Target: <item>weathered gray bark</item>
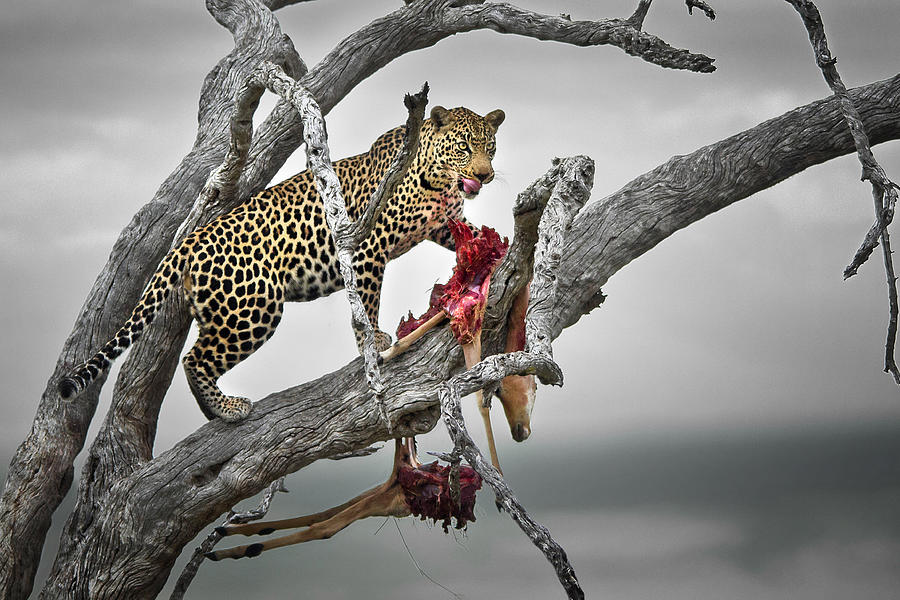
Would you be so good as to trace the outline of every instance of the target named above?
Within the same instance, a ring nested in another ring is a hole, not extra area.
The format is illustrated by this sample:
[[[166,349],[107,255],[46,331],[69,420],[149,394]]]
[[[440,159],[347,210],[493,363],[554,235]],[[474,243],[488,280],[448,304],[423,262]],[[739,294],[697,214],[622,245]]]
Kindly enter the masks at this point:
[[[895,360],[895,348],[900,311],[890,238],[888,227],[892,221],[898,197],[898,186],[890,180],[872,152],[866,131],[835,65],[837,61],[832,55],[828,46],[821,15],[812,0],[787,0],[800,15],[808,32],[816,60],[826,81],[841,105],[844,118],[853,137],[858,158],[862,166],[862,180],[867,180],[871,183],[875,209],[875,222],[851,262],[844,270],[845,279],[856,274],[860,266],[864,264],[877,246],[881,245],[889,298],[889,321],[886,338],[884,371],[892,375],[896,383],[900,385],[900,371]]]
[[[143,286],[168,248],[209,174],[228,149],[229,116],[235,95],[249,72],[265,59],[285,67],[289,75],[301,77],[305,68],[269,9],[295,3],[288,0],[207,0],[212,17],[234,34],[236,48],[209,73],[201,91],[198,134],[193,149],[121,234],[85,302],[41,398],[32,430],[13,458],[0,504],[0,588],[6,596],[25,597],[30,591],[51,516],[72,483],[74,458],[83,446],[87,429],[94,414],[103,378],[71,402],[61,403],[54,384],[71,366],[83,360],[114,333],[133,307]],[[675,68],[711,69],[711,59],[672,48],[623,21],[575,22],[491,3],[423,0],[407,5],[351,35],[299,82],[314,95],[324,115],[358,83],[400,55],[430,46],[456,33],[485,28],[582,45],[615,45],[646,60]],[[177,350],[183,345],[189,322],[183,309],[167,311],[140,346],[132,350],[129,364],[142,367],[123,369],[112,410],[84,471],[96,485],[80,491],[78,513],[67,529],[67,541],[92,519],[93,507],[119,475],[150,459],[159,406],[177,363]],[[250,151],[250,161],[233,196],[242,199],[263,187],[302,141],[302,127],[287,103],[281,103],[262,126]],[[104,463],[103,447],[117,446],[123,455]]]
[[[249,419],[236,427],[213,421],[166,453],[140,466],[134,473],[116,483],[94,515],[96,520],[70,560],[70,575],[85,583],[92,597],[152,597],[182,547],[205,525],[242,499],[256,493],[274,479],[330,455],[364,447],[390,437],[365,380],[359,359],[332,374],[261,400]],[[854,151],[851,137],[840,127],[842,118],[835,102],[821,100],[686,156],[675,158],[603,200],[588,205],[579,213],[567,235],[551,324],[553,337],[596,305],[601,286],[617,270],[678,229],[812,165]],[[396,435],[410,435],[430,430],[438,417],[438,390],[462,362],[460,350],[447,330],[425,337],[417,347],[384,366],[384,377],[392,383],[384,398]],[[900,81],[898,77],[852,91],[873,142],[900,137]],[[512,302],[509,290],[521,282],[507,272],[492,283],[493,304]],[[484,348],[497,348],[501,345],[502,321],[486,319]],[[112,581],[97,573],[122,573]],[[96,551],[114,547],[114,556]]]
[[[581,211],[573,223],[560,276],[560,301],[553,331],[554,337],[597,304],[595,296],[611,275],[676,231],[710,214],[782,181],[806,168],[855,151],[855,147],[836,99],[830,98],[811,103],[687,155],[677,156],[630,182],[617,192]],[[872,144],[897,139],[900,131],[900,74],[889,79],[850,90],[850,96],[858,108]]]
[[[13,458],[0,506],[0,596],[21,599],[29,594],[51,515],[72,483],[74,457],[81,449],[97,403],[98,383],[70,403],[59,400],[54,384],[68,368],[91,354],[124,320],[193,205],[208,175],[226,153],[232,102],[248,73],[265,59],[281,65],[313,94],[325,114],[363,79],[402,54],[427,47],[455,33],[483,28],[582,45],[612,44],[662,66],[711,70],[709,58],[673,49],[626,21],[574,22],[498,4],[421,0],[408,5],[354,33],[305,76],[302,63],[270,12],[254,0],[208,0],[209,11],[235,36],[235,49],[208,74],[201,93],[198,134],[193,150],[122,233],[89,295],[41,399],[31,432]],[[186,310],[175,301],[131,352],[117,384],[113,405],[88,459],[75,513],[71,517],[44,596],[152,598],[163,584],[180,549],[207,523],[278,477],[324,457],[364,447],[391,435],[379,415],[358,360],[329,376],[268,397],[237,427],[213,421],[155,460],[151,453],[159,407],[174,372],[189,324]],[[818,102],[684,157],[677,157],[580,212],[566,237],[551,325],[552,337],[599,303],[601,285],[620,268],[681,227],[819,162],[854,150],[834,102]],[[383,376],[393,384],[383,399],[397,436],[429,431],[438,418],[437,388],[461,365],[461,355],[448,333],[430,335],[412,351],[385,366]],[[218,212],[264,186],[302,140],[302,129],[290,107],[281,102],[257,133],[247,166],[231,200],[220,203]],[[900,77],[851,91],[873,144],[900,136]],[[484,354],[502,349],[502,318],[520,281],[514,273],[500,270],[493,280],[494,299],[485,320]],[[278,7],[291,3],[273,0],[268,5]]]
[[[29,595],[52,513],[68,490],[73,478],[73,460],[84,445],[86,432],[93,417],[103,379],[71,402],[61,402],[54,383],[74,364],[88,356],[106,338],[111,337],[135,303],[147,279],[170,244],[212,169],[220,162],[228,147],[228,127],[235,90],[262,59],[270,59],[300,76],[300,62],[289,39],[281,34],[276,20],[266,11],[254,9],[250,1],[208,2],[213,17],[234,34],[236,49],[219,62],[202,84],[198,134],[191,151],[158,190],[153,199],[138,212],[114,245],[108,262],[87,297],[39,403],[32,430],[14,455],[0,504],[0,596],[20,599]],[[140,403],[132,418],[118,419],[106,429],[108,435],[126,440],[119,459],[124,469],[150,457],[157,415],[152,402]],[[152,389],[158,390],[160,402],[175,367],[175,361],[154,364]],[[103,484],[95,496],[90,490],[82,490],[80,503],[92,503],[86,496],[102,497]],[[183,344],[184,338],[171,333],[165,343]]]
[[[594,162],[587,157],[579,156],[556,162],[547,179],[555,180],[536,229],[528,232],[528,238],[536,237],[534,248],[526,250],[523,255],[511,252],[505,264],[523,280],[531,273],[529,306],[526,315],[526,343],[523,351],[489,357],[449,380],[439,391],[441,409],[448,432],[454,443],[451,462],[455,465],[464,457],[495,492],[496,504],[511,515],[514,521],[543,553],[553,567],[568,597],[575,600],[584,598],[584,593],[563,548],[552,538],[548,530],[533,519],[525,510],[496,468],[486,460],[469,435],[462,415],[461,397],[499,382],[506,376],[526,373],[537,374],[544,384],[562,385],[562,371],[553,360],[549,324],[555,309],[558,281],[557,276],[566,236],[573,218],[589,199],[595,172]],[[537,203],[542,204],[546,191],[532,187]],[[523,194],[518,197],[516,209],[534,201]],[[515,262],[529,262],[529,256],[533,262],[533,270],[526,269]],[[507,297],[513,296],[506,290],[491,290]],[[518,232],[524,231],[523,219],[520,215]]]

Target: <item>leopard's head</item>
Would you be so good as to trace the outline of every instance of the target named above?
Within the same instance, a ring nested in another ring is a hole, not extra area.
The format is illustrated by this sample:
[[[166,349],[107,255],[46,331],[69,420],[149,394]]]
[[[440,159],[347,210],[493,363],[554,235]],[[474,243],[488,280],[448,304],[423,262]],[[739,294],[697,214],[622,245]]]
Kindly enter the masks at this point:
[[[495,133],[506,117],[502,110],[494,110],[483,117],[464,107],[448,109],[436,105],[430,113],[431,153],[437,169],[432,171],[433,176],[437,176],[440,181],[433,182],[445,189],[454,187],[460,196],[466,199],[470,199],[476,196],[483,185],[490,182],[494,176],[492,161],[496,150]]]

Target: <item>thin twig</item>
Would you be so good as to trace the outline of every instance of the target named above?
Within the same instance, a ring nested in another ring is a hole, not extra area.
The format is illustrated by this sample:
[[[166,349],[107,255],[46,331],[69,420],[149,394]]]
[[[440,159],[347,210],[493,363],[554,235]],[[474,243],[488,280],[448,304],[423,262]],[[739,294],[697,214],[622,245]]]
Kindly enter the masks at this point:
[[[900,385],[900,372],[894,359],[899,307],[889,236],[887,228],[892,220],[898,193],[898,186],[888,179],[882,167],[876,160],[870,146],[869,140],[857,108],[850,98],[835,65],[837,61],[832,55],[828,47],[821,16],[815,4],[810,0],[785,0],[792,5],[801,17],[807,30],[816,59],[826,81],[840,104],[842,113],[851,133],[862,168],[862,179],[871,183],[875,206],[875,223],[865,238],[863,243],[844,273],[845,280],[856,274],[860,266],[869,259],[880,238],[882,246],[888,289],[890,312],[885,351],[885,371],[892,375],[896,383]]]
[[[249,511],[238,513],[232,513],[227,519],[227,524],[241,524],[260,519],[265,516],[276,493],[281,492],[287,493],[288,491],[284,485],[284,476],[271,483],[257,507]]]
[[[205,559],[205,557],[224,536],[220,532],[220,528],[216,527],[196,549],[178,579],[169,600],[182,600],[187,589],[195,577],[201,564]],[[231,524],[244,523],[263,518],[267,513],[275,494],[279,492],[289,492],[284,486],[284,477],[281,477],[270,484],[259,504],[255,509],[241,513],[230,512],[223,523],[223,526]]]
[[[893,265],[889,233],[886,226],[882,225],[881,237],[885,270],[887,280],[890,309],[889,320],[885,345],[885,363],[884,370],[892,375],[896,383],[900,386],[900,371],[895,360],[895,348],[898,324],[898,300],[895,271]],[[876,211],[883,205],[883,199],[879,198],[873,184],[873,194],[875,195]]]
[[[434,579],[421,567],[411,551],[399,526],[398,519],[394,518],[394,522],[401,540],[413,564],[419,573],[421,575],[430,582],[447,592],[459,600],[463,597]]]
[[[652,0],[640,0],[638,5],[635,11],[627,21],[635,27],[635,29],[639,30],[643,27],[643,22],[649,10]]]
[[[569,598],[582,600],[584,593],[562,547],[554,540],[547,529],[532,519],[513,493],[498,470],[488,463],[469,435],[464,422],[460,404],[461,397],[509,375],[530,373],[537,374],[544,383],[561,385],[563,374],[552,358],[551,337],[548,325],[556,289],[556,275],[564,236],[574,216],[589,198],[594,172],[593,162],[588,157],[574,157],[563,161],[555,160],[554,167],[557,178],[538,226],[534,273],[531,285],[531,297],[526,318],[526,350],[488,357],[465,372],[451,378],[439,391],[443,417],[454,446],[453,455],[464,457],[494,491],[497,506],[508,512],[533,543],[542,551],[555,570],[559,579]],[[539,195],[548,182],[542,178],[531,187]]]

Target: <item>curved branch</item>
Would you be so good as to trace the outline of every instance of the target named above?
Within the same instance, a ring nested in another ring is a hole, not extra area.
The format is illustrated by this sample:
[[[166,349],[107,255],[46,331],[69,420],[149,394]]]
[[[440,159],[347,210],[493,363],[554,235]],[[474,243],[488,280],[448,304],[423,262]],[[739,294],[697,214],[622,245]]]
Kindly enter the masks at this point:
[[[457,0],[421,0],[408,4],[358,30],[340,43],[298,82],[311,91],[325,114],[360,82],[402,55],[432,46],[444,39],[460,33],[484,29],[580,46],[611,45],[651,63],[666,67],[707,72],[714,70],[713,59],[673,47],[626,20],[573,21],[564,17],[546,15],[521,9],[510,4],[478,1],[464,3]],[[302,130],[288,106],[280,104],[259,128],[256,142],[251,150],[251,162],[241,189],[246,193],[257,190],[273,177],[285,160],[302,142]]]
[[[712,213],[774,185],[809,167],[855,151],[855,146],[843,120],[839,102],[830,98],[811,103],[687,155],[674,157],[662,165],[640,176],[607,198],[590,203],[575,219],[565,248],[566,258],[560,274],[559,296],[561,303],[554,324],[554,336],[599,304],[601,287],[611,275],[676,231]],[[900,137],[900,74],[890,79],[853,89],[849,93],[874,144]]]
[[[235,37],[235,49],[208,74],[202,86],[198,115],[199,125],[195,146],[120,235],[105,266],[88,295],[41,398],[32,430],[13,458],[0,507],[0,554],[13,557],[0,563],[0,590],[11,596],[28,596],[52,514],[71,485],[74,458],[83,447],[104,376],[72,402],[60,403],[54,382],[111,337],[131,311],[145,284],[171,244],[208,177],[228,148],[228,117],[239,86],[263,59],[282,65],[294,79],[304,74],[305,67],[269,10],[257,0],[207,0],[208,11]],[[681,56],[687,68],[710,68],[711,60],[669,47],[624,21],[573,22],[526,11],[504,4],[434,0],[420,0],[368,25],[337,46],[314,70],[299,81],[316,98],[324,115],[358,83],[399,56],[431,45],[454,34],[477,29],[489,29],[582,45],[614,45],[659,65]],[[143,347],[131,349],[130,365],[141,363],[141,368],[122,369],[113,407],[97,446],[121,443],[127,455],[114,466],[100,467],[93,454],[85,468],[86,480],[96,477],[111,484],[117,471],[128,472],[150,456],[159,406],[177,363],[177,351],[184,343],[187,326],[183,309],[153,338],[169,345],[152,348],[146,335]],[[290,107],[281,103],[265,123],[250,151],[249,165],[235,190],[220,200],[238,201],[263,188],[302,141],[302,127]],[[275,9],[295,2],[290,0],[266,0],[266,5]],[[43,465],[38,475],[30,472],[33,464]],[[83,496],[81,506],[93,506],[93,501]],[[526,24],[511,23],[511,19],[526,18]],[[222,201],[219,210],[227,212],[229,202]]]
[[[230,116],[237,92],[249,73],[264,59],[272,60],[299,77],[306,69],[271,13],[253,0],[209,0],[207,9],[234,35],[235,47],[207,76],[201,90],[198,135],[192,150],[121,234],[85,302],[39,404],[35,424],[13,459],[0,507],[0,553],[17,558],[0,564],[0,596],[26,597],[30,590],[52,513],[70,487],[73,476],[73,459],[83,446],[104,378],[69,402],[61,402],[54,388],[59,376],[112,336],[132,309],[145,284],[168,249],[211,173],[229,149]],[[117,479],[151,457],[159,408],[176,367],[179,355],[158,353],[158,347],[183,347],[190,320],[184,305],[180,310],[169,310],[166,318],[149,331],[142,346],[134,348],[121,372],[113,403],[83,470],[85,484],[79,491],[77,507],[66,526],[64,539],[48,585],[49,590],[81,528],[93,520],[94,510]],[[208,188],[220,203],[230,195],[228,189],[217,190],[215,185]],[[116,448],[115,453],[105,454],[100,448]],[[32,473],[33,464],[41,464],[40,472]]]
[[[889,321],[885,346],[884,371],[892,375],[896,383],[900,385],[900,373],[894,357],[898,320],[900,311],[888,226],[892,220],[898,196],[898,186],[888,178],[884,170],[874,157],[865,128],[835,65],[837,61],[832,56],[828,46],[820,13],[812,0],[788,0],[800,15],[808,32],[818,65],[834,95],[840,102],[843,114],[853,138],[859,160],[862,166],[862,179],[871,183],[875,207],[875,223],[865,237],[862,245],[857,251],[851,263],[844,271],[844,279],[852,277],[863,263],[867,260],[881,239],[883,258],[888,287],[889,307]]]
[[[82,542],[83,549],[116,548],[115,556],[107,557],[106,570],[118,574],[115,586],[99,573],[89,573],[96,598],[117,594],[136,598],[149,597],[165,577],[180,549],[201,529],[240,500],[258,492],[275,479],[325,457],[366,447],[395,435],[406,436],[430,430],[438,419],[438,390],[461,365],[461,353],[449,330],[427,334],[413,349],[383,366],[384,377],[395,384],[386,389],[384,401],[395,432],[389,433],[368,388],[359,358],[332,374],[261,400],[249,418],[236,426],[213,421],[115,485]],[[562,246],[556,301],[549,323],[552,337],[596,305],[600,285],[624,265],[678,229],[801,170],[854,150],[836,103],[828,99],[805,106],[687,156],[675,158],[603,200],[586,205],[575,218]],[[851,91],[873,143],[900,137],[900,76]],[[512,290],[503,290],[504,277],[492,278],[492,302],[512,302]],[[488,309],[483,336],[499,345],[503,323],[489,322]],[[481,383],[469,381],[482,373],[476,368],[460,380],[462,392]],[[484,366],[520,360],[518,353],[483,360]],[[548,193],[544,178],[534,185],[535,196]],[[551,365],[544,364],[546,377],[552,379]]]
[[[351,236],[354,248],[362,243],[371,232],[397,187],[404,177],[417,154],[419,138],[424,116],[429,88],[427,81],[416,95],[406,94],[404,102],[409,112],[402,145],[363,211],[351,229]]]

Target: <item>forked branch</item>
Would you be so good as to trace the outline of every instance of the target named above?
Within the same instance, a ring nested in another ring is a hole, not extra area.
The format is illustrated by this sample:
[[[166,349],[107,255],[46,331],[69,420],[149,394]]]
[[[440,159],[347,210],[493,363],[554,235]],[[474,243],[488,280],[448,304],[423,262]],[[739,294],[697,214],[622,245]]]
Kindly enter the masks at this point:
[[[584,593],[562,547],[554,540],[547,529],[532,519],[516,498],[498,470],[488,463],[469,435],[462,416],[460,397],[495,383],[510,375],[537,374],[544,384],[562,385],[562,371],[552,358],[550,322],[557,288],[557,273],[565,235],[575,215],[589,198],[594,176],[594,162],[585,156],[554,161],[558,176],[538,226],[538,238],[534,254],[534,274],[531,285],[531,294],[526,319],[526,351],[492,356],[480,362],[472,368],[451,378],[439,391],[443,418],[454,444],[453,455],[464,457],[494,490],[497,504],[508,512],[533,543],[543,552],[553,567],[569,598],[576,599],[584,598]]]
[[[364,359],[367,381],[377,397],[381,399],[385,388],[378,364],[373,325],[369,320],[357,288],[356,274],[353,264],[353,255],[359,242],[367,237],[396,186],[404,175],[414,157],[427,98],[427,83],[416,96],[406,95],[405,103],[409,111],[406,136],[401,150],[358,221],[353,223],[348,214],[338,178],[332,167],[322,113],[312,94],[295,80],[286,75],[279,66],[266,62],[255,71],[247,85],[264,86],[292,105],[299,114],[302,122],[309,166],[314,175],[317,189],[325,207],[326,221],[330,229],[351,307],[353,332],[361,343],[360,351]],[[390,423],[382,402],[381,411],[385,422]]]
[[[881,239],[888,289],[890,312],[885,348],[885,363],[884,370],[892,375],[896,383],[900,385],[900,374],[894,357],[898,322],[898,297],[888,227],[892,220],[898,195],[898,186],[889,179],[871,150],[869,139],[858,110],[849,95],[836,67],[836,59],[832,56],[826,40],[822,18],[815,4],[810,0],[787,0],[801,16],[809,35],[816,59],[826,81],[840,104],[841,111],[851,133],[859,160],[862,166],[862,180],[870,181],[875,207],[875,221],[849,266],[844,271],[845,279],[854,276],[862,264],[868,260]]]
[[[636,10],[627,21],[638,29],[642,28],[644,20],[649,10],[652,0],[640,0]],[[703,11],[706,16],[711,20],[716,19],[715,11],[707,4],[701,0],[687,0],[685,1],[689,14],[693,14],[693,8],[698,8]]]
[[[181,600],[197,573],[200,565],[204,561],[205,557],[222,538],[221,528],[217,526],[195,550],[191,558],[178,579],[169,600]],[[241,513],[229,512],[223,525],[242,524],[261,519],[267,514],[272,501],[276,493],[289,491],[284,487],[284,477],[280,477],[271,484],[255,509]]]
[[[318,105],[310,92],[287,75],[276,65],[266,62],[252,75],[256,80],[291,104],[298,113],[303,124],[304,138],[306,142],[309,167],[314,176],[318,193],[324,204],[326,221],[331,232],[352,312],[352,326],[358,340],[362,340],[361,353],[365,361],[367,382],[378,397],[383,394],[384,385],[377,363],[377,353],[375,349],[373,326],[369,320],[357,288],[356,274],[353,265],[354,241],[351,234],[351,223],[341,191],[340,182],[332,167],[323,117]]]

